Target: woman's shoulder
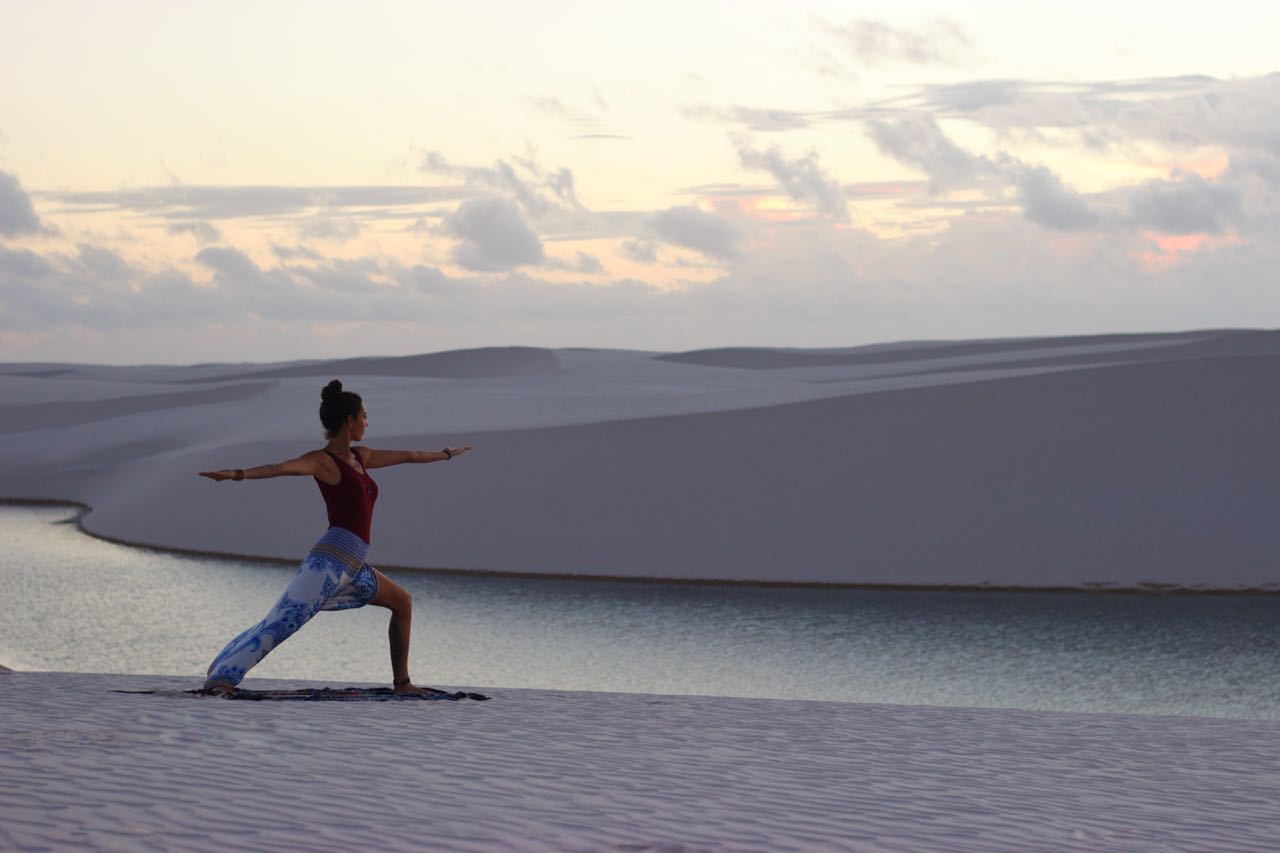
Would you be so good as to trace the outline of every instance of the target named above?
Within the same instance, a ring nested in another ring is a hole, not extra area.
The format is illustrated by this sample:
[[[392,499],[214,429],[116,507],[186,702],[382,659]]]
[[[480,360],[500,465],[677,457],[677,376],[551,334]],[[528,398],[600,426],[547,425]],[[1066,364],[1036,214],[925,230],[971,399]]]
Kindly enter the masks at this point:
[[[341,470],[336,461],[324,448],[309,451],[303,454],[301,458],[313,464],[315,469],[313,475],[318,481],[333,485],[341,480]]]

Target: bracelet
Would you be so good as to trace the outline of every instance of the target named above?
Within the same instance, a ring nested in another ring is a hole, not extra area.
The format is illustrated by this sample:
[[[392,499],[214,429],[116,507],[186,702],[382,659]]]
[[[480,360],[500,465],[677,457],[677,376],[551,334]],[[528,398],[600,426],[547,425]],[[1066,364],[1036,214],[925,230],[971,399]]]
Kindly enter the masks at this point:
[[[241,481],[245,479],[245,470],[236,468],[238,469],[234,469],[233,480],[237,481]]]
[[[449,448],[444,448],[442,452],[445,454],[447,459],[451,460],[453,455]]]

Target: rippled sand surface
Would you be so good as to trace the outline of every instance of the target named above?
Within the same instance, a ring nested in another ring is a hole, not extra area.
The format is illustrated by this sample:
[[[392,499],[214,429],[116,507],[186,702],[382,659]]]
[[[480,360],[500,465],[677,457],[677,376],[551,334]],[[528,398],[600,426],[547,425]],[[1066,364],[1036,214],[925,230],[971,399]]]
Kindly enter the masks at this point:
[[[274,703],[112,693],[113,689],[182,688],[191,681],[169,677],[0,672],[0,848],[68,847],[139,849],[603,849],[1116,850],[1262,850],[1280,838],[1274,781],[1280,777],[1280,723],[1275,722],[484,688],[492,702]]]

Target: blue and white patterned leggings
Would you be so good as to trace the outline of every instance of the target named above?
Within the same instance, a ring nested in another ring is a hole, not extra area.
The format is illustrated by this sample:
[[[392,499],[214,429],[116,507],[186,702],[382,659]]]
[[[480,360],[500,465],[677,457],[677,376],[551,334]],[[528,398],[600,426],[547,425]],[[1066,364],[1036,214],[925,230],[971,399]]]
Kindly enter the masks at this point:
[[[218,684],[235,686],[244,678],[247,672],[321,610],[342,610],[364,606],[377,594],[378,586],[376,575],[365,560],[369,546],[359,536],[343,528],[331,527],[316,544],[304,560],[280,598],[262,621],[238,635],[216,657],[207,672],[206,689]]]

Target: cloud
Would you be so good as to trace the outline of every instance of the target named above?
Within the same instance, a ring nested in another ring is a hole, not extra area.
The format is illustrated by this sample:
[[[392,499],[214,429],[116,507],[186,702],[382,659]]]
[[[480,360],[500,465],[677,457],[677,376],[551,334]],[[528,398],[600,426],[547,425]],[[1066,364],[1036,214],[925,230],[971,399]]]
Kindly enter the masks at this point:
[[[623,242],[619,248],[620,253],[625,257],[636,262],[651,264],[657,262],[657,255],[655,247],[650,241],[628,240]]]
[[[864,65],[878,65],[894,63],[953,66],[961,64],[974,54],[974,42],[959,22],[945,18],[935,18],[920,29],[894,28],[881,21],[870,19],[858,19],[842,26],[826,25],[825,30],[835,37],[857,62]]]
[[[805,129],[813,126],[822,115],[779,108],[758,108],[738,105],[723,109],[707,104],[685,105],[679,109],[679,113],[689,119],[699,121],[717,121],[740,125],[753,132],[776,132]]]
[[[36,206],[45,217],[92,210],[124,211],[199,242],[191,277],[134,253],[154,250],[103,235],[70,250],[0,251],[0,327],[28,331],[78,324],[102,331],[194,328],[205,322],[268,318],[303,337],[310,322],[366,321],[381,346],[385,329],[406,328],[403,351],[427,338],[465,344],[465,334],[491,341],[654,346],[715,344],[715,338],[798,344],[944,335],[1027,334],[1051,330],[1247,323],[1280,312],[1280,297],[1267,288],[1280,257],[1280,74],[1236,80],[1190,77],[1126,81],[978,80],[959,85],[922,87],[900,98],[825,113],[736,107],[714,114],[719,119],[793,134],[841,121],[862,128],[881,151],[920,174],[910,181],[841,185],[825,169],[837,153],[737,137],[725,166],[755,171],[739,184],[709,168],[705,186],[686,188],[691,205],[663,210],[592,211],[578,198],[577,172],[542,166],[532,154],[472,167],[427,154],[423,163],[442,169],[431,187],[165,187],[101,193],[26,193],[13,178],[3,189]],[[398,218],[391,227],[420,225],[422,240],[398,234],[407,257],[442,258],[450,242],[458,267],[404,266],[382,254],[331,261],[320,251],[295,245],[300,227],[366,223],[366,216]],[[735,215],[747,198],[784,192],[796,203],[839,219],[848,199],[877,198],[900,205],[867,205],[877,224],[908,222],[887,239],[811,216],[777,225]],[[607,236],[621,264],[654,281],[612,280],[598,257],[552,241]],[[280,219],[262,242],[222,246],[225,220],[239,216]],[[1077,171],[1080,154],[1109,162],[1106,191]],[[1035,163],[1020,145],[1032,140],[1037,152],[1058,146]],[[628,327],[617,317],[624,311],[646,319]],[[0,218],[20,208],[0,203]],[[1130,185],[1113,185],[1131,168]]]
[[[73,325],[109,332],[130,328],[186,323],[193,316],[212,316],[208,297],[184,275],[169,268],[150,270],[134,265],[108,249],[82,243],[74,253],[55,252],[43,255],[0,247],[0,330],[34,331]]]
[[[742,232],[730,222],[719,215],[706,212],[691,206],[682,206],[665,210],[646,217],[645,224],[656,237],[664,242],[690,249],[719,260],[730,260],[739,256],[743,237]]]
[[[375,260],[367,258],[349,259],[335,259],[325,263],[291,268],[291,272],[298,278],[328,290],[346,293],[367,295],[379,291],[385,279],[381,265]]]
[[[450,201],[464,197],[467,193],[459,187],[386,186],[304,187],[254,186],[165,186],[109,191],[40,193],[45,197],[74,208],[89,208],[95,210],[118,210],[177,220],[219,220],[252,217],[289,217],[316,209],[375,209],[382,212]]]
[[[726,115],[732,120],[746,126],[751,130],[764,132],[790,130],[806,128],[812,126],[812,119],[808,114],[792,110],[778,109],[757,109],[735,105]]]
[[[511,198],[530,216],[539,217],[554,208],[579,210],[582,206],[577,197],[573,173],[567,168],[545,169],[530,158],[514,158],[510,161],[499,160],[491,166],[483,167],[460,165],[451,162],[438,152],[432,151],[424,153],[419,165],[420,172],[442,174],[462,179],[472,192],[496,193]]]
[[[994,80],[927,86],[898,100],[899,107],[919,109],[934,115],[965,118],[1001,132],[1058,129],[1075,131],[1080,141],[1097,149],[1138,142],[1177,147],[1219,145],[1280,157],[1280,72],[1256,77],[1221,80],[1204,75],[1110,81],[1074,82],[1034,80]]]
[[[607,271],[598,258],[591,254],[579,251],[571,262],[556,258],[548,258],[544,264],[546,268],[578,273],[586,275],[599,276],[606,275]]]
[[[1238,196],[1203,186],[1169,187],[1160,182],[1136,193],[1122,189],[1111,194],[1118,197],[1130,196],[1131,217],[1097,208],[1082,196],[1066,186],[1061,177],[1043,165],[1028,164],[1002,150],[992,157],[974,154],[950,141],[931,115],[919,114],[888,121],[869,122],[869,134],[884,153],[927,174],[931,193],[979,188],[989,200],[982,206],[1002,205],[1006,192],[1011,189],[1024,217],[1039,226],[1056,231],[1068,232],[1145,227],[1161,231],[1206,223],[1211,211],[1224,215],[1229,214]],[[1176,229],[1168,233],[1187,233]]]
[[[544,257],[543,246],[537,234],[525,223],[518,208],[508,200],[494,196],[466,200],[444,222],[445,231],[458,239],[451,254],[454,261],[468,270],[488,272],[509,270],[521,266],[541,263]]]
[[[198,221],[182,222],[170,224],[167,228],[168,233],[175,235],[185,233],[189,233],[195,237],[198,245],[203,246],[212,243],[219,242],[222,238],[221,232],[215,227],[206,222]]]
[[[286,246],[278,244],[271,244],[271,250],[277,259],[285,262],[301,259],[315,261],[322,261],[324,256],[313,249],[305,246]]]
[[[1058,230],[1100,229],[1112,233],[1137,229],[1175,235],[1224,233],[1230,229],[1270,241],[1280,226],[1280,73],[1255,77],[1226,80],[1197,76],[1082,82],[1003,80],[926,87],[897,101],[899,109],[912,109],[912,119],[868,121],[868,131],[885,152],[926,171],[934,188],[981,187],[991,192],[993,181],[1012,185],[1029,219]],[[962,152],[938,130],[935,115],[963,119],[996,132],[1005,143],[1015,145],[1022,140],[1122,159],[1131,157],[1149,168],[1152,150],[1164,153],[1170,178],[1117,187],[1089,202],[1067,190],[1058,177],[1026,165],[1004,150],[988,158]]]
[[[557,118],[567,118],[572,110],[563,99],[552,96],[533,96],[529,98],[530,103],[540,111]]]
[[[0,272],[4,273],[4,278],[0,283],[7,282],[17,279],[36,279],[49,275],[53,269],[49,262],[37,253],[27,250],[16,250],[0,247]]]
[[[361,227],[358,223],[348,218],[339,218],[320,214],[316,214],[309,217],[299,220],[297,224],[297,233],[302,239],[321,240],[333,240],[339,242],[345,242],[359,235]]]
[[[966,115],[1008,105],[1043,94],[1060,94],[1048,86],[1041,86],[1028,81],[1004,79],[969,81],[953,84],[936,84],[923,87],[919,92],[902,99],[907,102],[915,102],[932,114],[953,115],[962,114]]]
[[[942,231],[891,240],[813,220],[774,230],[768,241],[736,243],[737,263],[710,281],[701,274],[674,287],[630,280],[555,282],[521,270],[451,276],[429,265],[404,266],[378,257],[261,266],[237,246],[207,247],[196,254],[198,266],[211,275],[197,284],[171,269],[155,269],[90,245],[68,254],[0,249],[0,329],[44,336],[45,344],[20,351],[24,358],[102,360],[108,352],[133,360],[172,359],[174,350],[138,342],[190,340],[180,352],[212,359],[297,358],[361,352],[418,352],[473,345],[478,339],[513,344],[671,349],[737,344],[835,346],[915,337],[981,337],[1069,332],[1249,325],[1280,310],[1280,295],[1269,285],[1280,256],[1275,240],[1240,243],[1211,239],[1170,251],[1165,266],[1144,266],[1138,256],[1154,242],[1133,228],[1062,236],[1008,211],[956,217]],[[342,323],[347,335],[315,335],[314,323]],[[62,333],[69,326],[98,331],[92,338]],[[252,339],[266,327],[281,345]],[[0,345],[13,352],[12,338],[0,337]]]
[[[1093,228],[1101,222],[1101,216],[1091,209],[1082,197],[1067,188],[1058,176],[1044,166],[1018,168],[1017,187],[1024,214],[1029,220],[1047,228],[1062,231],[1078,231]]]
[[[618,132],[606,120],[611,109],[601,89],[593,83],[578,82],[571,84],[555,96],[533,96],[528,99],[537,111],[548,117],[567,124],[576,131],[575,139],[621,139],[626,137]]]
[[[1280,190],[1280,157],[1270,157],[1249,152],[1245,152],[1231,158],[1230,164],[1226,176],[1241,182],[1257,179],[1273,190]]]
[[[740,141],[737,148],[740,163],[747,168],[766,172],[774,177],[793,201],[811,208],[823,215],[839,221],[847,221],[849,217],[848,204],[838,184],[825,174],[818,162],[817,154],[813,152],[798,158],[788,159],[784,157],[777,146],[764,150],[754,148],[744,141]]]
[[[422,306],[410,287],[406,287],[396,278],[405,272],[399,267],[389,272],[378,260],[371,258],[336,259],[269,267],[260,266],[244,252],[234,247],[209,247],[197,253],[195,261],[212,273],[212,287],[201,288],[218,304],[219,312],[212,320],[228,315],[242,319],[249,316],[285,322],[329,322],[405,319],[412,317]]]
[[[1236,188],[1209,181],[1197,175],[1185,174],[1172,181],[1155,181],[1146,183],[1133,192],[1130,198],[1132,220],[1135,225],[1169,234],[1222,233],[1228,225],[1237,219],[1241,211],[1241,194]]]
[[[958,187],[970,186],[979,180],[999,171],[995,163],[987,157],[973,154],[961,148],[949,139],[932,116],[927,114],[913,114],[890,120],[873,120],[868,123],[868,132],[872,140],[882,152],[905,164],[923,171],[929,178],[931,192],[937,193]]]
[[[500,159],[490,166],[473,166],[452,162],[438,152],[431,151],[424,154],[419,165],[421,171],[445,175],[462,180],[467,196],[474,198],[505,198],[518,209],[522,219],[544,239],[582,239],[627,236],[633,232],[640,215],[626,212],[598,212],[588,209],[577,196],[576,176],[568,167],[544,167],[531,156]]]
[[[595,84],[588,82],[571,83],[556,96],[532,96],[528,99],[538,110],[556,118],[571,120],[592,119],[611,110],[602,90]]]
[[[49,233],[35,212],[28,194],[23,190],[17,177],[0,170],[0,236],[15,236],[23,234]]]
[[[209,269],[224,279],[239,284],[259,281],[263,276],[262,270],[242,251],[229,247],[211,247],[200,250],[195,257],[197,263]]]
[[[119,254],[96,246],[83,244],[78,247],[80,269],[93,281],[110,285],[129,283],[135,276],[135,270]]]

